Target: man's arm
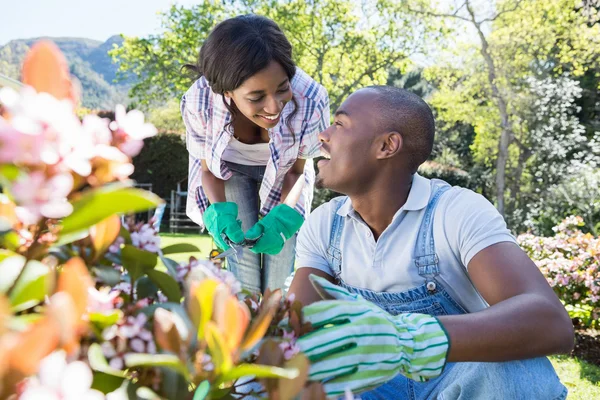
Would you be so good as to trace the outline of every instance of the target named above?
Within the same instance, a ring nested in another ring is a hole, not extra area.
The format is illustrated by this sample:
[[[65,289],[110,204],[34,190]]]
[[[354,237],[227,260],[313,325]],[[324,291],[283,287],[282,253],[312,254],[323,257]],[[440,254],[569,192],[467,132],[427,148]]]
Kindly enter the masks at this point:
[[[318,301],[322,300],[322,298],[315,290],[309,279],[309,275],[313,274],[324,278],[333,283],[333,277],[321,270],[309,267],[304,267],[296,270],[292,283],[288,292],[288,296],[293,294],[296,300],[300,301],[305,306]]]
[[[519,246],[510,242],[503,242],[489,246],[475,255],[468,265],[469,274],[475,286],[490,305],[487,309],[475,313],[455,316],[445,316],[438,318],[450,336],[451,346],[448,361],[500,361],[531,358],[556,353],[569,353],[573,347],[574,339],[573,327],[567,312],[554,293],[537,267]]]

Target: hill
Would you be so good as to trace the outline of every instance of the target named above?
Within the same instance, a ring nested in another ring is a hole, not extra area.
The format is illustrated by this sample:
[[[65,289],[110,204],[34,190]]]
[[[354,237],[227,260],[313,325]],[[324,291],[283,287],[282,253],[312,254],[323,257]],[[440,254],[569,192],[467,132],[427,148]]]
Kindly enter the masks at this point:
[[[14,79],[19,79],[21,64],[25,55],[31,46],[40,39],[53,40],[65,55],[72,75],[80,81],[82,88],[82,106],[93,109],[112,109],[116,103],[129,103],[127,94],[132,80],[115,82],[117,65],[113,64],[108,52],[115,44],[120,45],[123,39],[117,35],[104,42],[82,38],[38,38],[13,40],[0,47],[0,73]]]

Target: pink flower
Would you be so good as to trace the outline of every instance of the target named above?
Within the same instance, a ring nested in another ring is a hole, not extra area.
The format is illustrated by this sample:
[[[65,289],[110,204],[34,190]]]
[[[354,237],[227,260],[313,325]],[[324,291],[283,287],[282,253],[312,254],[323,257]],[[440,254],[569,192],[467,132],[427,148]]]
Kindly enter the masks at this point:
[[[32,135],[24,134],[13,127],[7,121],[0,117],[0,164],[34,165],[41,164],[42,141],[37,135]]]
[[[290,360],[295,354],[299,353],[300,349],[296,344],[296,339],[293,331],[289,333],[285,331],[283,333],[283,340],[285,340],[278,345],[283,352],[284,358],[286,360]]]
[[[144,122],[144,116],[142,112],[138,110],[133,110],[127,113],[125,107],[121,105],[117,105],[115,113],[115,120],[109,125],[115,134],[115,141],[119,149],[124,153],[130,157],[136,156],[140,151],[143,146],[143,139],[156,135],[157,131],[152,124]]]
[[[160,249],[160,238],[154,228],[148,224],[145,224],[140,227],[138,231],[132,231],[130,235],[131,236],[132,244],[140,249],[155,253],[159,253]]]
[[[118,300],[120,292],[118,291],[113,291],[109,288],[98,290],[94,288],[88,288],[88,308],[89,312],[93,312],[104,313],[113,311]]]
[[[67,364],[65,352],[60,351],[51,354],[42,360],[36,377],[29,380],[23,393],[20,397],[21,400],[100,400],[105,398],[101,392],[91,389],[93,377],[91,370],[84,362],[78,360]]]
[[[109,246],[108,251],[112,253],[118,253],[120,250],[121,245],[125,243],[125,239],[123,237],[119,236],[111,246]]]
[[[11,191],[17,205],[16,212],[19,219],[26,224],[35,224],[43,216],[49,218],[61,218],[70,214],[73,209],[71,204],[66,200],[73,187],[73,177],[70,173],[58,174],[48,178],[43,172],[36,171],[22,177],[13,184]]]

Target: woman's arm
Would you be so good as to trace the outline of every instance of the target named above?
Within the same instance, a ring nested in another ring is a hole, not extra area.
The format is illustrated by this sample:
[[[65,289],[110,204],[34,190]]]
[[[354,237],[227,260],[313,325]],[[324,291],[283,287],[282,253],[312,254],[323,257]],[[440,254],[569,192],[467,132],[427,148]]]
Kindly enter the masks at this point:
[[[306,160],[304,159],[297,159],[294,164],[286,174],[283,181],[282,192],[280,201],[283,202],[286,198],[296,182],[297,182],[298,178],[303,174]]]
[[[209,169],[205,159],[201,160],[202,168],[202,185],[203,189],[211,204],[221,202],[225,202],[226,200],[224,185],[224,181],[214,176],[212,172]]]

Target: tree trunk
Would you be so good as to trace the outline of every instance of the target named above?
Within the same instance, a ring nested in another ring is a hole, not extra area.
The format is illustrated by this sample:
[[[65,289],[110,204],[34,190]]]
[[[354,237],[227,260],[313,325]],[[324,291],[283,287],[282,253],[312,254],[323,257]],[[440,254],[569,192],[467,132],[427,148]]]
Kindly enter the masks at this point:
[[[466,0],[466,7],[471,17],[472,24],[476,29],[482,45],[480,51],[485,61],[488,68],[488,81],[491,87],[492,95],[496,102],[501,120],[501,132],[500,139],[498,143],[498,155],[496,165],[496,188],[497,208],[500,214],[504,217],[505,213],[506,169],[508,158],[508,149],[513,140],[513,135],[508,115],[506,102],[500,92],[496,83],[496,72],[495,65],[489,50],[489,45],[486,38],[481,29],[481,25],[476,21],[474,12],[471,7],[468,0]]]

